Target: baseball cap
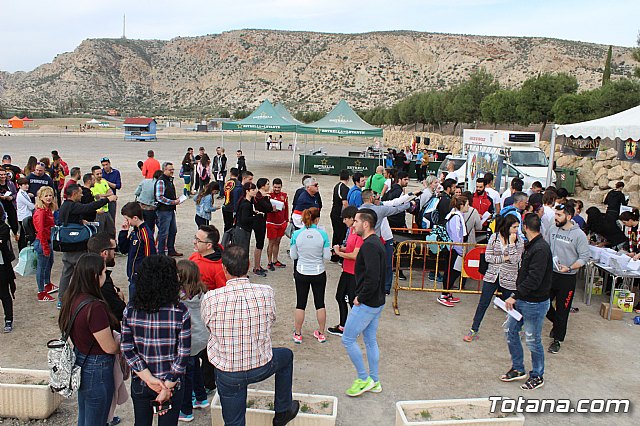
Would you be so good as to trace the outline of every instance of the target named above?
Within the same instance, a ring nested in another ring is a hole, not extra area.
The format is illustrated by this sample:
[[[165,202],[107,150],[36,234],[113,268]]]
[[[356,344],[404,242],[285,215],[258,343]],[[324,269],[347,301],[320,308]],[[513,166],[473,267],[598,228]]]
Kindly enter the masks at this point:
[[[10,155],[9,154],[5,154],[4,156],[3,154],[2,160],[10,160],[12,159]]]

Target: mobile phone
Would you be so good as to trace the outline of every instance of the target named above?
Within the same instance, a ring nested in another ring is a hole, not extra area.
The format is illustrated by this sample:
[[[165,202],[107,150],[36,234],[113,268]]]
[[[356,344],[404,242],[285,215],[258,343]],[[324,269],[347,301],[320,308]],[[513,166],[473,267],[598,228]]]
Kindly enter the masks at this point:
[[[165,412],[171,410],[172,407],[170,402],[168,401],[164,403],[160,403],[154,400],[150,402],[153,410],[153,414],[157,414]]]

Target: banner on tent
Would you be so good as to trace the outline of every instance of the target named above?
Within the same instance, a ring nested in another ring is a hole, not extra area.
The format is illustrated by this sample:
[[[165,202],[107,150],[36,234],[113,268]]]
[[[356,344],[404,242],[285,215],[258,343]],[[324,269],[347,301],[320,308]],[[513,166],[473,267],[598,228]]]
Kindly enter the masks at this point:
[[[495,177],[494,182],[496,191],[500,191],[500,187],[502,172],[504,161],[504,156],[499,153],[499,151],[492,147],[484,147],[480,145],[468,146],[466,166],[466,175],[467,189],[472,192],[475,192],[476,184],[476,180],[490,171]]]
[[[627,139],[618,143],[618,160],[640,162],[640,156],[638,152],[640,141],[635,141],[631,139]]]
[[[595,158],[598,152],[601,140],[599,137],[594,139],[589,137],[583,138],[565,137],[561,147],[561,153],[583,157],[590,157]]]

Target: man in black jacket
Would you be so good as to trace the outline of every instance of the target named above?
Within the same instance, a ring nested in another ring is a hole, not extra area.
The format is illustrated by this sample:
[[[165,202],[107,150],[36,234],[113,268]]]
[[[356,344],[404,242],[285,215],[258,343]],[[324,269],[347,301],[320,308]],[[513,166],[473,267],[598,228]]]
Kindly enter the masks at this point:
[[[61,207],[59,213],[59,220],[61,224],[82,224],[85,218],[90,212],[105,206],[108,202],[117,200],[117,196],[113,195],[106,197],[88,204],[83,204],[80,202],[82,197],[82,189],[76,184],[66,186],[65,193],[66,198]],[[68,286],[75,266],[78,260],[86,251],[86,244],[77,251],[68,251],[62,253],[62,258],[63,266],[60,280],[59,289],[58,307],[61,307],[62,298]]]
[[[97,254],[104,258],[106,267],[111,268],[115,266],[115,252],[117,249],[117,244],[115,240],[105,232],[101,232],[92,236],[87,243],[87,248],[88,252]],[[124,301],[124,296],[120,289],[114,285],[111,275],[112,271],[109,269],[106,270],[106,280],[101,288],[101,292],[108,305],[112,313],[121,322],[123,315],[123,311],[126,305]],[[117,331],[120,332],[120,327],[118,323]]]
[[[451,210],[451,199],[453,194],[456,187],[456,181],[452,179],[445,179],[442,183],[442,191],[440,194],[440,200],[437,207],[438,213],[438,225],[445,226],[446,222],[446,217]]]
[[[358,377],[346,392],[347,396],[356,397],[368,391],[378,393],[383,391],[378,375],[379,352],[376,335],[380,316],[385,304],[385,281],[386,259],[384,246],[375,232],[377,216],[373,210],[364,208],[356,214],[353,226],[356,233],[362,237],[364,241],[357,255],[355,265],[356,296],[353,302],[353,306],[344,328],[342,341],[350,358],[356,369]],[[362,333],[366,348],[369,367],[368,375],[361,352],[356,339]]]
[[[409,174],[404,171],[399,171],[397,175],[397,182],[393,183],[388,191],[387,190],[382,198],[382,201],[386,201],[396,199],[400,197],[404,194],[404,190],[407,186],[409,182]],[[388,217],[388,221],[391,228],[407,228],[405,213],[404,211],[402,212]]]
[[[213,175],[215,179],[219,184],[219,188],[223,188],[225,180],[227,173],[227,160],[224,148],[220,147],[216,147],[216,154],[213,159],[212,164],[213,171]],[[217,198],[220,199],[224,198],[221,192]]]
[[[508,318],[505,327],[506,338],[512,361],[512,368],[499,379],[505,381],[524,380],[527,375],[524,371],[524,357],[519,332],[524,327],[527,346],[531,352],[532,368],[527,381],[520,387],[524,390],[532,390],[544,386],[544,349],[542,344],[541,333],[545,317],[550,305],[549,295],[551,286],[553,265],[550,247],[540,234],[541,220],[536,214],[530,213],[525,216],[523,223],[523,229],[528,240],[525,245],[525,249],[516,281],[516,290],[505,302],[507,311],[517,310],[523,317],[517,321],[511,314]]]

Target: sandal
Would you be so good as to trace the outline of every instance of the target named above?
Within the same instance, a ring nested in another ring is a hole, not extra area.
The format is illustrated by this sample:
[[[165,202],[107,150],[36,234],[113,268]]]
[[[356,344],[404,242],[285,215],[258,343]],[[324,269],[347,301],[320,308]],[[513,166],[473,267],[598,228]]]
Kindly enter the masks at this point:
[[[527,374],[523,372],[516,370],[512,368],[507,373],[500,376],[500,380],[505,382],[509,382],[517,380],[523,380],[527,378]]]
[[[541,387],[544,386],[544,381],[542,377],[530,377],[522,386],[521,384],[521,389],[526,390],[533,390]]]

